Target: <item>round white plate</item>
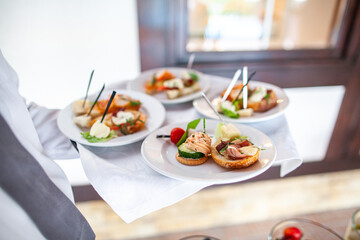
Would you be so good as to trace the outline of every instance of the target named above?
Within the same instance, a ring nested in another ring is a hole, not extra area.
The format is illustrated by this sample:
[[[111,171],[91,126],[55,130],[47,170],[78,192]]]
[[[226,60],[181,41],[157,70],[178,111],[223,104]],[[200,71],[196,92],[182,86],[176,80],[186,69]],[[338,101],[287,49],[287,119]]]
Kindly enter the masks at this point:
[[[168,99],[166,93],[164,92],[157,93],[152,96],[158,99],[161,103],[166,104],[176,104],[191,101],[197,98],[201,97],[201,92],[207,92],[210,87],[210,82],[203,73],[194,70],[190,69],[197,74],[199,78],[198,82],[200,86],[201,90],[188,95],[182,96],[178,98],[172,99]],[[179,78],[181,76],[181,72],[186,71],[190,71],[185,68],[176,68],[170,67],[168,68],[164,68],[152,69],[144,72],[138,77],[132,81],[128,82],[127,88],[130,90],[137,91],[145,93],[145,88],[144,86],[146,81],[152,78],[153,74],[160,70],[165,69],[172,73]]]
[[[223,114],[221,114],[224,120],[228,122],[241,123],[247,123],[258,122],[268,120],[276,117],[284,113],[284,111],[287,107],[289,103],[289,99],[283,90],[275,85],[263,82],[256,81],[252,81],[248,84],[253,88],[259,86],[263,86],[268,89],[272,89],[275,93],[278,99],[278,104],[273,108],[265,112],[261,113],[254,112],[254,113],[251,117],[232,118],[228,117]],[[193,105],[196,110],[201,114],[206,117],[214,119],[218,119],[217,115],[214,112],[203,98],[199,99],[193,100]],[[215,94],[207,96],[211,101],[215,98],[221,96],[221,90]]]
[[[72,103],[70,104],[60,112],[57,119],[57,123],[60,130],[70,139],[78,143],[91,146],[105,147],[109,147],[118,146],[129,144],[143,139],[149,134],[160,127],[163,123],[165,119],[165,108],[159,101],[152,97],[142,93],[124,90],[114,90],[120,94],[125,94],[133,98],[141,101],[142,105],[140,111],[147,115],[147,120],[143,129],[135,133],[124,136],[120,136],[110,140],[106,142],[96,143],[91,143],[89,142],[81,136],[82,129],[81,129],[73,123],[72,119],[74,115],[72,111]],[[100,98],[103,99],[109,96],[112,91],[104,91]],[[94,101],[97,95],[93,95],[88,98],[90,101]]]
[[[174,127],[180,127],[186,130],[187,123],[176,123],[163,127],[152,133],[143,141],[141,151],[144,159],[149,166],[156,171],[164,175],[175,179],[205,182],[212,184],[220,184],[238,182],[252,178],[266,171],[273,163],[277,154],[276,147],[268,136],[256,129],[242,124],[234,124],[240,131],[242,135],[247,135],[253,144],[263,149],[260,152],[259,160],[254,164],[247,168],[232,170],[226,169],[219,166],[215,163],[211,157],[203,164],[196,166],[189,166],[181,164],[176,160],[175,155],[177,152],[177,147],[169,139],[161,138],[156,138],[157,135],[169,134]],[[219,121],[211,120],[206,119],[206,131],[212,138],[212,142],[214,142],[214,132]],[[202,121],[201,119],[197,129],[202,131]]]

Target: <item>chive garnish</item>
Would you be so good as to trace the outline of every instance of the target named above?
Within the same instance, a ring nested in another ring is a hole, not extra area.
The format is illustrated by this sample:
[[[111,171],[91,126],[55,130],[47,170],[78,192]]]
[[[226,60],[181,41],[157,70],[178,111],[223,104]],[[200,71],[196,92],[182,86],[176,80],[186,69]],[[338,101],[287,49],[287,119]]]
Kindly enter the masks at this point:
[[[206,131],[205,128],[206,130],[205,125],[205,118],[203,118],[203,133],[206,133]]]

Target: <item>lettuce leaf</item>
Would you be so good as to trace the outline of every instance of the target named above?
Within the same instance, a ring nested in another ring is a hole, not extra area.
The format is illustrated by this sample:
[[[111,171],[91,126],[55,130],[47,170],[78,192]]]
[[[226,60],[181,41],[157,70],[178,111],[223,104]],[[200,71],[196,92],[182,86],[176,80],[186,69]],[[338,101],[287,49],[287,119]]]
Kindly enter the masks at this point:
[[[92,136],[91,137],[90,132],[82,132],[80,133],[83,137],[84,138],[89,142],[92,143],[96,143],[109,141],[109,140],[117,137],[117,135],[115,131],[113,130],[111,130],[109,135],[105,138],[98,138],[94,136]]]
[[[178,141],[177,146],[179,146],[184,142],[185,142],[186,139],[188,134],[188,130],[191,129],[196,129],[197,126],[201,119],[197,119],[195,120],[194,120],[188,123],[187,128],[181,139]]]
[[[239,113],[234,112],[221,106],[222,111],[223,109],[224,115],[225,115],[231,118],[239,118]]]

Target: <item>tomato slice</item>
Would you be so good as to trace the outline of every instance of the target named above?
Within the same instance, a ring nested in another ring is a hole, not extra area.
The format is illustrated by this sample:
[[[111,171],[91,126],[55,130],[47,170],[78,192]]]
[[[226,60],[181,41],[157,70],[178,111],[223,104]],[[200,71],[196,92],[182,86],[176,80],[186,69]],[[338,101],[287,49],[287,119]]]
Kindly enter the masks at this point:
[[[114,125],[115,126],[111,126],[110,129],[113,130],[118,130],[120,128],[118,126]]]

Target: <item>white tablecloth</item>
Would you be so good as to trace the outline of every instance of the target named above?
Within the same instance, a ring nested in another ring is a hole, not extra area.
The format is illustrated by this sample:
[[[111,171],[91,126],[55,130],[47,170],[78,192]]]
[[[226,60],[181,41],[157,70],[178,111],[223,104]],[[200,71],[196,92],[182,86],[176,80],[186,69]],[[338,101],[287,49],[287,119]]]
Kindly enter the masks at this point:
[[[92,148],[79,145],[80,157],[85,172],[91,184],[98,193],[123,220],[128,223],[133,221],[145,215],[157,210],[173,204],[185,198],[210,185],[206,183],[183,181],[172,179],[164,176],[154,171],[147,165],[143,159],[140,150],[142,141],[128,145],[110,148]],[[297,149],[290,132],[285,115],[282,115],[274,119],[264,122],[248,124],[262,131],[272,139],[277,149],[277,156],[274,163],[281,165],[280,177],[282,177],[289,173],[301,165],[302,159],[298,153]],[[192,106],[192,102],[175,105],[166,106],[166,117],[164,125],[171,123],[190,121],[202,117]],[[226,88],[231,80],[207,75],[211,82],[211,88],[208,93],[210,95],[215,91]],[[110,87],[114,89],[124,88],[125,84]]]

